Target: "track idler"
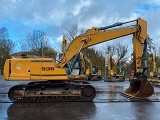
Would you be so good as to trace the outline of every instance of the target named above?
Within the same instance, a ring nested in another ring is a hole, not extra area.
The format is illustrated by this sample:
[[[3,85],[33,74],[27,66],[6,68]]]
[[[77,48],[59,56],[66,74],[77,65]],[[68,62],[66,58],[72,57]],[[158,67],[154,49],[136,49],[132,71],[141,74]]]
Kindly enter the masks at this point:
[[[154,89],[152,85],[147,79],[146,77],[142,76],[139,77],[135,79],[130,79],[130,84],[129,88],[126,89],[125,93],[122,93],[122,96],[129,98],[141,98],[139,99],[143,98],[142,99],[146,98],[150,96],[154,93]]]

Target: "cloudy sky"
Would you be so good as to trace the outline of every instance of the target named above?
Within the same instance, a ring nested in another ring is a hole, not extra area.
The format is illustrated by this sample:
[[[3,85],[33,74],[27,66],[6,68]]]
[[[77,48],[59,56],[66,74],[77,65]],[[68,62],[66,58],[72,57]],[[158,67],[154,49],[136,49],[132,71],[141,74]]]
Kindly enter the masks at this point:
[[[34,30],[41,30],[45,32],[51,39],[51,46],[58,50],[60,46],[60,42],[62,34],[67,26],[74,24],[77,24],[79,27],[90,28],[93,26],[97,27],[110,25],[116,22],[122,22],[130,20],[136,19],[140,17],[146,20],[148,24],[148,32],[149,36],[153,39],[156,45],[159,43],[160,39],[160,0],[0,0],[0,9],[1,7],[0,16],[0,28],[5,27],[8,29],[10,37],[14,42],[20,43],[24,39],[25,39],[27,34],[32,32]],[[126,44],[131,45],[131,40],[128,38],[122,38],[114,41],[119,42]],[[96,46],[97,50],[100,46]]]

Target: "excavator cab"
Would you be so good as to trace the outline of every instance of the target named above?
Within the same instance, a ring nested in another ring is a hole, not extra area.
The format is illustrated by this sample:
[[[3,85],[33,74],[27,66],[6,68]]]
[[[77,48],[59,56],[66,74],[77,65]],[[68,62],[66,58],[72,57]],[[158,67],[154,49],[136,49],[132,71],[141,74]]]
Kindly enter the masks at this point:
[[[92,66],[92,78],[91,78],[93,81],[100,80],[102,79],[101,74],[102,74],[101,71],[98,66]]]
[[[99,70],[98,66],[93,66],[92,71],[93,74],[96,74]]]

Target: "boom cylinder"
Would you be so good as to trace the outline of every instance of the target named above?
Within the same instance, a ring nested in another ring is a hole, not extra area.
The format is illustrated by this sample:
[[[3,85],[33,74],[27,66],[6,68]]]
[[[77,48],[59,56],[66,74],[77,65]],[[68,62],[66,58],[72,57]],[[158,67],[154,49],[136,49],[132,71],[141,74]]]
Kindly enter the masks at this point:
[[[138,21],[136,20],[130,20],[132,21],[122,22],[118,22],[108,26],[102,27],[98,27],[98,30],[103,30],[115,27],[123,25],[123,24],[127,24],[128,23]]]

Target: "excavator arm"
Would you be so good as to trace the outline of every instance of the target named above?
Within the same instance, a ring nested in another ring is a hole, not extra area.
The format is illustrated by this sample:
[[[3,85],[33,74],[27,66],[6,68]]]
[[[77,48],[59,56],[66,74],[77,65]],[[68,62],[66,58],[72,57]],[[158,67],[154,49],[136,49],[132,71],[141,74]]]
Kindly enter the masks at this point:
[[[135,25],[127,27],[122,28],[110,29],[111,28],[128,23],[130,23],[129,22],[114,24],[110,26],[97,28],[95,27],[94,27],[90,29],[85,33],[81,35],[76,38],[71,42],[59,63],[57,65],[58,67],[63,68],[68,62],[68,61],[72,59],[72,57],[78,53],[83,49],[100,43],[108,41],[125,36],[129,35],[133,35],[133,40],[134,54],[136,58],[135,65],[136,70],[134,71],[138,72],[140,71],[141,61],[141,57],[143,52],[144,42],[147,38],[147,22],[144,20],[140,18],[136,19],[138,20],[130,21],[131,22],[137,22]]]

